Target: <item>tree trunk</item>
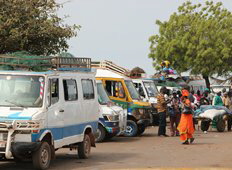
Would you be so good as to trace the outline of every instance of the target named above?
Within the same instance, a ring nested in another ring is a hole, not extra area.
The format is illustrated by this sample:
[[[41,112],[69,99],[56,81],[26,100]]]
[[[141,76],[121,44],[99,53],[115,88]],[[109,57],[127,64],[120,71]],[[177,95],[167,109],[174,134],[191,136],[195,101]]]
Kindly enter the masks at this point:
[[[205,79],[206,86],[210,91],[210,84],[209,77],[207,76],[203,76],[204,80]]]

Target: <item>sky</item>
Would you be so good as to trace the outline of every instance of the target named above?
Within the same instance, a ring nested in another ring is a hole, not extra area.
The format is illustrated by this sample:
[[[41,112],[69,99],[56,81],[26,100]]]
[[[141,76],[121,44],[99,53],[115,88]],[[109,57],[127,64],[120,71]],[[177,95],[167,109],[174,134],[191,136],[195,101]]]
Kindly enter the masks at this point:
[[[59,9],[58,14],[60,16],[68,15],[69,17],[65,19],[65,23],[72,25],[73,24],[81,25],[81,29],[78,33],[78,36],[73,38],[68,41],[69,47],[68,51],[78,57],[91,57],[93,61],[98,61],[109,60],[120,66],[128,69],[132,69],[137,66],[143,68],[148,75],[152,75],[155,71],[152,65],[152,60],[148,58],[150,44],[148,40],[150,36],[159,33],[159,28],[155,23],[156,19],[163,21],[168,20],[171,14],[178,10],[176,9],[186,0],[57,0],[58,3],[65,2],[62,9]],[[232,11],[232,0],[221,0],[226,8]],[[191,0],[195,3],[204,2],[204,0]]]

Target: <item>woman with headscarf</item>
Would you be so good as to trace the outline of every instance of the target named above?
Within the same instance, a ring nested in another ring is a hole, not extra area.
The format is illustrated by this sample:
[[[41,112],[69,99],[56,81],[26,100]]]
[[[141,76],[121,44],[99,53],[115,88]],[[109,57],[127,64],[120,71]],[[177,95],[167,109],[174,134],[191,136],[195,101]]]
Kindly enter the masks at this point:
[[[183,89],[182,91],[182,95],[183,111],[182,111],[180,123],[179,122],[178,128],[180,136],[180,140],[184,142],[181,144],[186,144],[193,143],[194,139],[193,137],[194,129],[193,118],[192,114],[192,110],[191,103],[188,97],[189,95],[189,93],[187,89]]]

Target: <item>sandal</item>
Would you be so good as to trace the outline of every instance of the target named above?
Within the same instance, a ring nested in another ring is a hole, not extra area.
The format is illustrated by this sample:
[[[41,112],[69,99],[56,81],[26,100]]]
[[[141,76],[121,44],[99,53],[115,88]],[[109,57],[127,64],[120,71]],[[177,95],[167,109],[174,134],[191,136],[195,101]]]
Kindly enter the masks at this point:
[[[190,138],[190,144],[192,144],[195,139],[196,138]]]
[[[188,145],[189,143],[189,141],[187,139],[186,141],[181,144],[183,144]]]

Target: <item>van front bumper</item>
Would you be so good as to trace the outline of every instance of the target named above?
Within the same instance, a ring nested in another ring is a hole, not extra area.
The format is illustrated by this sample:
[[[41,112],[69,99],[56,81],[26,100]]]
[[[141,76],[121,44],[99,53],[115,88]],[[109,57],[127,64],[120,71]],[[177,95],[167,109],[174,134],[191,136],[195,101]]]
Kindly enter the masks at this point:
[[[113,134],[111,135],[116,135],[120,132],[120,128],[118,127],[105,127],[108,133]]]
[[[29,154],[39,149],[39,148],[41,144],[41,142],[14,142],[16,143],[12,143],[11,146],[11,151],[14,156],[21,156]]]

